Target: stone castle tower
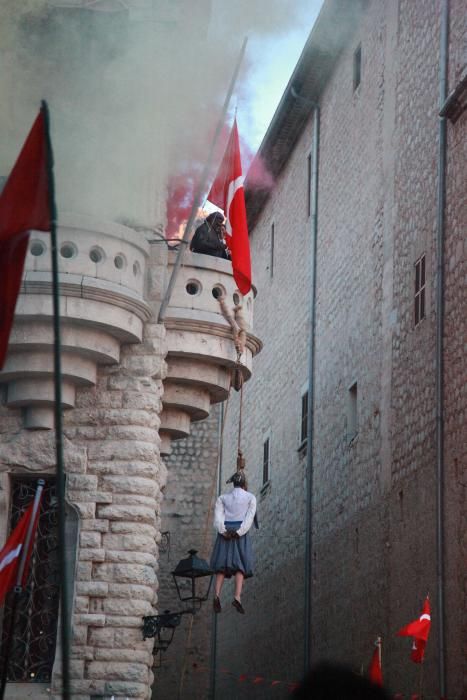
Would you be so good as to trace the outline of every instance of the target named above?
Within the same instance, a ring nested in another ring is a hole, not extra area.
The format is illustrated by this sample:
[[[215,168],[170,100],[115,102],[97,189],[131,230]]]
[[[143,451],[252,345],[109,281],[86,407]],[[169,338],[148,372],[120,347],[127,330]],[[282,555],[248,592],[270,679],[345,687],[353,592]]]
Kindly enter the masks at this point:
[[[158,572],[162,493],[168,476],[164,456],[170,453],[172,441],[189,435],[191,423],[207,418],[212,405],[225,399],[237,357],[231,327],[222,314],[218,300],[221,296],[229,307],[241,304],[250,329],[241,362],[244,379],[250,378],[253,357],[261,344],[252,333],[253,293],[244,299],[235,286],[230,262],[185,252],[163,323],[158,322],[158,313],[176,257],[162,237],[167,181],[168,148],[161,133],[167,125],[152,93],[147,98],[153,140],[146,142],[149,132],[131,84],[114,64],[116,41],[134,42],[139,52],[124,56],[142,71],[142,85],[149,89],[158,78],[156,56],[174,37],[166,31],[156,46],[145,40],[142,28],[147,20],[170,27],[173,11],[160,3],[130,3],[130,12],[113,12],[112,3],[93,3],[108,12],[91,13],[84,2],[71,8],[49,2],[10,24],[14,39],[1,42],[2,56],[20,87],[0,117],[2,142],[1,175],[7,176],[35,114],[36,97],[49,97],[56,160],[64,434],[67,511],[67,566],[71,582],[71,677],[73,698],[150,698],[153,679],[152,640],[142,641],[142,616],[158,612]],[[55,479],[53,353],[50,244],[48,233],[32,232],[6,363],[0,375],[0,537],[3,543],[34,491],[38,476],[46,479],[45,494],[27,599],[22,600],[15,628],[7,697],[20,699],[60,696],[59,592]],[[3,617],[3,645],[11,611],[7,603]],[[122,110],[135,120],[115,125]],[[124,89],[108,84],[118,74]],[[102,69],[92,60],[104,56],[107,62]],[[83,81],[79,61],[90,70]],[[8,91],[10,78],[1,77],[2,85]],[[144,72],[149,60],[154,69]]]

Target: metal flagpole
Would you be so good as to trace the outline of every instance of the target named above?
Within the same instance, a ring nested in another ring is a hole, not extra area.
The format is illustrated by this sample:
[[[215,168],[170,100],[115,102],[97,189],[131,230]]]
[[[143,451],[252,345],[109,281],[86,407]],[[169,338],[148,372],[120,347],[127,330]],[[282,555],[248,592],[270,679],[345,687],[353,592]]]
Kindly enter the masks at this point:
[[[65,533],[65,481],[63,451],[62,409],[61,376],[61,349],[58,264],[56,224],[57,216],[53,172],[53,155],[50,137],[50,126],[48,106],[43,100],[41,108],[44,112],[47,147],[47,165],[48,187],[51,227],[52,292],[53,298],[54,358],[54,406],[57,490],[58,514],[59,566],[61,577],[60,593],[61,613],[62,690],[62,699],[70,700],[70,680],[69,669],[70,647],[70,627],[69,592],[70,586],[67,573],[65,552],[66,548]]]
[[[0,699],[3,700],[7,682],[13,635],[15,624],[18,599],[23,590],[22,581],[28,555],[29,551],[35,523],[45,482],[43,479],[39,479],[35,495],[33,507],[25,539],[22,548],[21,555],[16,580],[16,584],[13,590],[14,592],[13,603],[10,616],[8,632],[6,639],[5,649],[0,688]]]
[[[190,214],[172,271],[168,286],[161,305],[158,318],[159,323],[164,322],[167,307],[169,303],[175,283],[177,275],[192,226],[195,221],[205,187],[215,149],[224,121],[241,65],[246,48],[248,38],[245,37],[229,87],[224,103],[223,108],[211,145],[207,160],[206,161],[193,202]]]

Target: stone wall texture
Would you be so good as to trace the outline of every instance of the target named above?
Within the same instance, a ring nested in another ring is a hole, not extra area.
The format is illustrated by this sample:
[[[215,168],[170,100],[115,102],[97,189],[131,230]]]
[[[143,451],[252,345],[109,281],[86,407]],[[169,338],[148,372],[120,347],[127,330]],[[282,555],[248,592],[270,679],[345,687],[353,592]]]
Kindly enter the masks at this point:
[[[64,454],[67,477],[67,499],[78,516],[80,541],[67,545],[78,549],[73,585],[71,670],[71,683],[73,698],[84,700],[97,696],[148,699],[152,680],[152,643],[142,639],[142,616],[154,613],[157,603],[157,573],[158,543],[160,539],[161,491],[166,479],[166,469],[159,455],[159,415],[161,408],[162,380],[165,372],[164,327],[156,324],[147,324],[141,345],[122,347],[120,364],[100,369],[96,386],[78,391],[75,409],[64,414]],[[25,431],[21,426],[20,416],[9,410],[2,424],[2,431],[7,428],[8,435],[3,435],[0,468],[6,474],[54,473],[55,469],[54,436],[50,431]],[[52,692],[60,692],[60,663],[58,654],[55,662]]]
[[[367,666],[376,636],[383,636],[383,671],[388,687],[405,694],[417,691],[418,667],[409,661],[410,642],[394,636],[399,627],[418,616],[426,593],[430,592],[433,621],[424,667],[425,694],[438,698],[438,620],[436,553],[436,442],[435,377],[437,255],[436,251],[440,2],[368,2],[352,41],[344,48],[321,98],[313,451],[312,614],[312,660],[333,659],[351,664],[357,671]],[[305,456],[298,450],[301,392],[307,381],[310,291],[310,220],[307,216],[307,158],[311,148],[312,121],[306,126],[251,235],[254,280],[259,292],[255,307],[255,333],[265,342],[263,351],[255,360],[253,378],[244,389],[243,442],[251,488],[258,496],[261,529],[253,535],[257,553],[257,575],[245,585],[245,618],[229,612],[219,620],[217,660],[219,698],[282,698],[285,684],[270,685],[273,680],[298,681],[304,669],[303,643],[305,508]],[[465,293],[465,113],[456,124],[448,123],[447,201],[445,243],[445,417],[444,542],[446,546],[445,594],[448,698],[461,698],[465,685],[465,463],[466,454],[465,337],[466,298]],[[461,48],[461,3],[453,2],[451,10],[450,90],[466,65]],[[427,261],[426,318],[414,328],[414,263],[424,253]],[[227,473],[234,468],[238,399],[232,398],[223,467]],[[349,440],[347,418],[349,388],[357,382],[358,434]],[[267,435],[271,445],[270,482],[262,486],[262,447]],[[363,49],[361,86],[353,90],[353,56],[359,43]],[[271,224],[275,229],[274,267],[271,271]],[[251,681],[237,682],[244,673]]]
[[[190,437],[172,443],[172,452],[165,460],[168,473],[162,508],[162,527],[164,547],[161,551],[159,566],[159,612],[168,609],[172,611],[182,610],[184,606],[178,598],[171,573],[181,559],[185,558],[189,549],[198,549],[198,556],[209,561],[214,531],[212,525],[213,514],[212,507],[217,496],[218,438],[220,408],[213,406],[209,417],[203,421],[192,425]],[[185,615],[175,633],[173,641],[168,650],[156,659],[155,678],[153,698],[162,700],[172,698],[183,700],[203,700],[208,697],[210,682],[210,664],[212,621],[212,602],[210,598],[194,616]],[[206,580],[196,585],[206,586]]]

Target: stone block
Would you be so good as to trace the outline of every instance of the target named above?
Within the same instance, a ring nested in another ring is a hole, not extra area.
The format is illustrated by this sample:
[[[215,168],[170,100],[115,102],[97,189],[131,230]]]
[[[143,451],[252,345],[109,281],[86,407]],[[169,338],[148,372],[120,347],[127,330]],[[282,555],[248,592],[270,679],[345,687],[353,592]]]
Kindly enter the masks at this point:
[[[105,554],[105,561],[110,562],[115,562],[155,565],[157,560],[155,556],[147,552],[141,552],[125,550],[107,550]]]
[[[87,639],[87,627],[83,625],[79,625],[74,622],[72,626],[72,639],[73,645],[86,645]]]
[[[102,541],[102,534],[98,532],[81,531],[80,536],[80,546],[83,548],[100,548]]]
[[[93,647],[98,647],[113,648],[115,644],[115,634],[114,629],[111,629],[103,627],[90,627],[88,635],[88,644]]]
[[[108,681],[113,680],[122,680],[128,683],[135,681],[141,683],[146,683],[148,676],[148,668],[145,664],[129,662],[105,662],[95,661],[88,664],[87,671],[89,678],[99,679],[104,678]]]
[[[105,693],[111,695],[120,696],[123,698],[137,698],[143,700],[149,697],[149,690],[147,682],[143,683],[124,681],[118,681],[116,680],[105,683]]]
[[[102,482],[107,489],[118,494],[134,494],[149,495],[155,497],[159,492],[159,488],[156,482],[152,479],[145,478],[131,474],[119,476],[111,475],[103,477]]]
[[[90,581],[92,574],[92,563],[85,561],[78,561],[76,569],[76,582],[85,581]]]
[[[154,512],[158,505],[158,501],[156,501],[156,497],[143,495],[139,494],[129,494],[121,493],[123,494],[114,493],[113,496],[113,502],[116,506],[121,505],[125,505],[146,506],[153,509]]]
[[[152,654],[144,649],[137,649],[133,648],[121,649],[115,649],[97,648],[95,652],[95,661],[109,661],[120,662],[133,661],[148,665],[152,663]]]
[[[105,582],[89,581],[91,582],[76,582],[76,591],[78,595],[97,597],[104,597],[108,595],[109,589],[109,584]]]
[[[109,564],[95,564],[95,580],[108,581],[119,583],[145,584],[150,585],[154,583],[156,575],[153,567],[137,564],[115,563]]]
[[[115,583],[109,583],[109,596],[116,598],[122,598],[136,600],[144,600],[151,603],[154,595],[154,585],[148,586],[142,585]]]
[[[67,478],[67,486],[70,491],[82,491],[97,490],[98,482],[97,476],[91,475],[73,474],[69,474]]]
[[[85,625],[95,627],[104,627],[105,625],[106,618],[104,614],[94,614],[89,613],[85,614],[78,614],[73,617],[78,625]]]
[[[68,493],[70,500],[76,508],[81,519],[82,518],[94,518],[95,516],[96,504],[91,502],[79,502],[76,500]],[[76,493],[76,498],[81,499],[82,493]]]
[[[156,478],[158,473],[158,467],[155,463],[158,458],[155,456],[153,461],[142,461],[135,459],[120,461],[116,459],[114,460],[94,462],[92,467],[94,471],[101,475],[113,474],[118,475],[128,476],[128,474],[144,477],[152,479]]]
[[[70,679],[79,679],[83,678],[84,674],[84,659],[71,659],[69,665]]]
[[[151,603],[147,600],[139,600],[123,598],[110,598],[110,597],[104,600],[103,607],[104,612],[110,616],[114,615],[122,616],[122,617],[126,615],[140,618],[143,616],[152,614],[152,608]],[[115,626],[110,620],[109,616],[106,620],[106,624],[110,626]]]
[[[70,653],[70,658],[83,659],[87,661],[95,659],[95,655],[93,647],[85,646],[72,646]]]
[[[90,442],[88,446],[88,455],[91,460],[102,461],[111,461],[117,453],[119,460],[142,461],[153,461],[155,456],[154,442],[135,442],[132,440],[120,440],[118,441],[106,442],[100,441]]]
[[[78,594],[75,598],[74,605],[74,609],[76,613],[87,613],[89,609],[89,598],[85,596],[78,596]]]
[[[105,561],[106,557],[106,553],[104,549],[83,548],[79,552],[79,561],[91,561],[100,562]]]
[[[81,522],[81,532],[85,531],[106,532],[109,530],[109,521],[101,519],[83,519],[79,522]]]
[[[98,517],[107,519],[111,521],[116,520],[120,520],[151,523],[154,522],[155,514],[154,509],[139,505],[112,505],[108,506],[98,506]]]
[[[145,523],[135,522],[116,521],[112,521],[110,529],[112,533],[133,533],[144,534],[150,537],[154,537],[156,530],[154,525]]]
[[[111,628],[109,627],[123,628],[121,627],[130,628],[136,628],[141,631],[142,627],[142,621],[141,616],[121,615],[106,615],[106,627]]]
[[[151,552],[151,554],[155,554],[157,549],[154,530],[150,535],[145,533],[139,534],[106,534],[103,538],[103,547],[108,550],[125,550]]]
[[[164,367],[165,363],[161,356],[153,355],[145,355],[141,356],[137,355],[126,355],[128,356],[122,357],[121,366],[130,371],[132,375],[140,377],[143,376],[155,378],[162,378],[165,369]]]

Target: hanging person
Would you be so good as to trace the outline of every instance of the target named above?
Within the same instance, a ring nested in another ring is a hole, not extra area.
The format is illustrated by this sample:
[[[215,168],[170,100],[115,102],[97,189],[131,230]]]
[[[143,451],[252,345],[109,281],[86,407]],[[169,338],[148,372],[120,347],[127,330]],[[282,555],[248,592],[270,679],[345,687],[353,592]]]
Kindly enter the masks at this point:
[[[232,604],[239,613],[245,614],[241,601],[241,597],[244,580],[253,575],[254,557],[249,532],[254,520],[256,512],[256,497],[247,490],[247,484],[245,475],[243,471],[237,471],[226,483],[233,483],[233,488],[231,492],[220,495],[216,502],[214,520],[214,526],[218,532],[211,557],[210,566],[216,574],[215,591],[213,606],[215,613],[221,613],[221,607],[220,596],[225,578],[235,577],[235,589]]]

